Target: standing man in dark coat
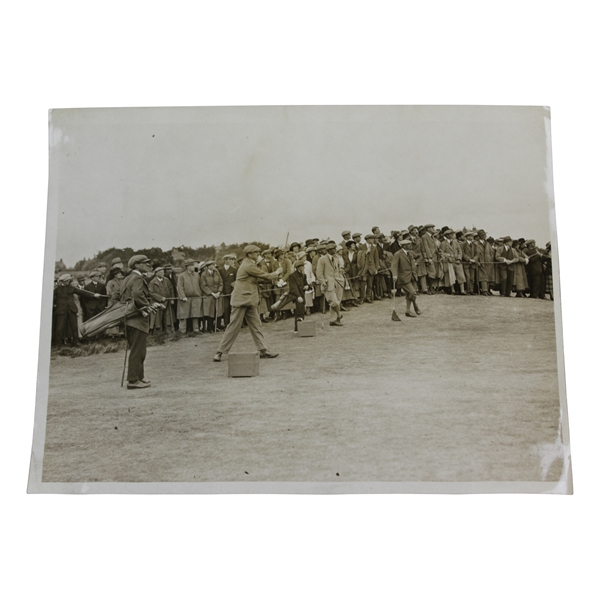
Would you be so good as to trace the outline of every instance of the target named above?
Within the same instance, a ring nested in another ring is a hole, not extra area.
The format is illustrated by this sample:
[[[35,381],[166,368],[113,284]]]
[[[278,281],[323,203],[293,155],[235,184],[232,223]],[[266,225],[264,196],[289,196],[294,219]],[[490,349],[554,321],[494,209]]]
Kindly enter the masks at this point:
[[[300,259],[293,264],[294,269],[288,280],[289,289],[288,296],[290,300],[296,304],[294,315],[294,333],[297,333],[298,329],[298,322],[303,321],[306,313],[305,306],[305,292],[310,289],[304,271],[304,261]]]
[[[241,329],[244,317],[252,335],[254,342],[260,352],[260,358],[275,358],[279,354],[270,352],[267,347],[262,330],[258,309],[260,299],[258,285],[261,280],[276,280],[283,270],[280,266],[274,273],[266,273],[255,263],[260,253],[260,248],[254,245],[249,245],[244,248],[245,258],[238,269],[236,280],[231,299],[231,320],[224,334],[213,361],[220,362],[223,353],[228,354]]]
[[[131,272],[123,282],[123,286],[121,298],[121,302],[132,302],[139,311],[125,319],[125,334],[130,350],[127,378],[127,389],[142,389],[150,386],[150,381],[144,377],[144,364],[146,353],[147,338],[149,330],[149,314],[155,314],[160,304],[152,303],[147,281],[144,275],[151,270],[150,261],[145,255],[135,255],[128,261],[128,266]]]
[[[508,297],[511,296],[511,292],[514,278],[516,257],[512,248],[512,240],[510,236],[505,236],[502,243],[497,249],[495,257],[498,263],[498,268],[500,280],[500,285],[501,295]]]
[[[235,254],[231,254],[224,256],[224,265],[218,269],[223,283],[222,297],[223,305],[223,315],[222,319],[224,328],[226,328],[230,322],[231,310],[231,296],[234,286],[237,272],[237,268],[235,267],[237,258]]]
[[[83,305],[84,313],[84,320],[86,321],[103,311],[107,305],[107,297],[99,297],[103,295],[107,296],[105,284],[101,282],[101,274],[97,271],[92,271],[90,274],[91,282],[83,288],[91,293],[91,297],[87,295]]]

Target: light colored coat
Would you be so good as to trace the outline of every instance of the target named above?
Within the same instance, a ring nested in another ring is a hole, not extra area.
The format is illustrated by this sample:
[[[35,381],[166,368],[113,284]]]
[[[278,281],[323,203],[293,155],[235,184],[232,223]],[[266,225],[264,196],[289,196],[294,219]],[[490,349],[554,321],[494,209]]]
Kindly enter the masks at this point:
[[[258,307],[259,303],[258,283],[262,280],[276,280],[279,275],[275,273],[267,273],[260,269],[254,261],[246,257],[241,264],[237,272],[236,282],[232,293],[231,302],[231,307]]]

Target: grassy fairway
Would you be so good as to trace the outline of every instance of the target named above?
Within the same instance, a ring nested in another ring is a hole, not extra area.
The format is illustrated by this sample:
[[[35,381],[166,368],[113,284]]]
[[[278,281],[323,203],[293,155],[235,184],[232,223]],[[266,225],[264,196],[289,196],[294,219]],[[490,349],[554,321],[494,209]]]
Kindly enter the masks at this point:
[[[151,389],[130,391],[120,388],[123,352],[75,358],[59,356],[52,360],[42,482],[119,481],[123,482],[280,481],[548,481],[559,479],[562,463],[557,446],[560,416],[553,302],[525,298],[424,296],[419,302],[423,315],[413,320],[403,317],[403,300],[396,300],[402,322],[391,322],[391,299],[345,312],[343,328],[321,327],[322,315],[310,316],[318,322],[316,338],[299,338],[292,333],[293,321],[274,322],[264,327],[270,348],[281,353],[276,360],[261,360],[259,378],[228,379],[226,362],[211,362],[221,334],[182,339],[176,343],[148,348],[145,375],[153,381]],[[254,350],[250,334],[244,329],[232,351]]]

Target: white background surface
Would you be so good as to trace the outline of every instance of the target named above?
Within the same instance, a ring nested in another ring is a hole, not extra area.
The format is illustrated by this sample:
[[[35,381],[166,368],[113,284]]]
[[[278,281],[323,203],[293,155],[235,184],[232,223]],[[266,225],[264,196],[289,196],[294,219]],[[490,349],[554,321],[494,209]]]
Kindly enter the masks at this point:
[[[220,2],[46,2],[2,2],[1,27],[1,186],[2,216],[1,339],[2,589],[5,597],[175,597],[201,595],[208,597],[377,597],[401,594],[407,597],[587,597],[596,592],[597,528],[597,238],[597,6],[595,2],[343,2]],[[505,104],[548,105],[552,107],[554,172],[561,273],[566,366],[575,496],[185,496],[29,496],[25,495],[33,422],[47,187],[47,110],[53,107],[215,105],[238,104]]]

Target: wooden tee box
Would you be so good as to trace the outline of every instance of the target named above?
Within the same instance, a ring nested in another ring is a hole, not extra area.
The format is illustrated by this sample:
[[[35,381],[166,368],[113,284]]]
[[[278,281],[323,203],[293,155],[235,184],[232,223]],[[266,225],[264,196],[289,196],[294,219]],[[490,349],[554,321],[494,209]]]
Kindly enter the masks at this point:
[[[259,375],[259,362],[260,360],[258,352],[254,352],[250,353],[228,353],[228,377],[251,377]]]
[[[315,321],[302,321],[297,323],[298,327],[298,337],[314,337],[316,333]]]

